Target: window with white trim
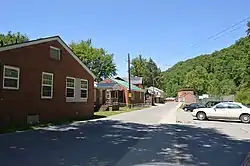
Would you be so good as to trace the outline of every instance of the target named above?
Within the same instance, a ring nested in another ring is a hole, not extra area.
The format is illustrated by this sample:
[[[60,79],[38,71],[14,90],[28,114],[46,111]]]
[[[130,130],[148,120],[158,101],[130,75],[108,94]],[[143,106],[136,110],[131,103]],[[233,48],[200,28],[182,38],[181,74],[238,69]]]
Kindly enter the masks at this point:
[[[3,88],[6,89],[19,89],[19,80],[20,72],[20,68],[6,65],[4,65],[3,78]]]
[[[83,99],[87,99],[88,97],[88,80],[82,79],[81,80],[81,98]]]
[[[61,54],[60,49],[52,46],[50,46],[50,58],[56,60],[60,60],[61,58]]]
[[[51,73],[43,72],[42,75],[42,81],[41,94],[41,98],[51,99],[53,95],[53,74]]]
[[[74,98],[75,96],[75,78],[70,77],[66,77],[66,97],[69,98]]]

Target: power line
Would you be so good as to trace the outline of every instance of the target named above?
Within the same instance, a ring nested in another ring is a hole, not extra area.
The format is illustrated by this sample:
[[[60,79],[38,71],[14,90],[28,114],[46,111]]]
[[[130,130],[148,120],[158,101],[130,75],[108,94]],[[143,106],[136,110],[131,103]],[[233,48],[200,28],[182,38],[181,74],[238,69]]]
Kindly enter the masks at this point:
[[[224,34],[223,35],[213,39],[214,40],[216,40],[228,34],[230,34],[230,33],[240,29],[242,26],[235,28],[228,32]]]
[[[232,26],[225,29],[212,36],[208,38],[208,40],[213,38],[225,32],[226,31],[227,31],[236,26],[250,19],[250,17],[248,17],[244,19],[232,25]]]
[[[225,32],[237,26],[238,25],[247,21],[250,19],[250,17],[248,17],[240,21],[225,29],[217,33],[216,34],[211,36],[206,39],[207,40],[212,40],[210,39],[216,40],[224,36],[237,30],[243,26],[241,26],[232,30],[221,36],[217,37],[215,36],[217,36],[224,33]],[[201,44],[198,44],[191,47],[196,47],[196,48],[201,46]]]

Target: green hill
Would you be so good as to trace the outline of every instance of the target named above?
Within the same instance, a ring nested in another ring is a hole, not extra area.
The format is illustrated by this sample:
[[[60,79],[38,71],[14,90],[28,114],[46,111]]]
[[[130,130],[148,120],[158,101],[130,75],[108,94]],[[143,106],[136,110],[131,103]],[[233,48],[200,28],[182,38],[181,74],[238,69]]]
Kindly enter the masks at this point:
[[[234,44],[227,48],[225,48],[219,51],[216,51],[211,54],[203,55],[184,61],[178,63],[163,73],[164,77],[164,86],[165,90],[169,96],[176,96],[178,89],[183,88],[194,88],[200,95],[205,93],[215,95],[227,95],[232,94],[239,93],[240,90],[245,92],[250,90],[250,37],[246,37],[239,40]]]

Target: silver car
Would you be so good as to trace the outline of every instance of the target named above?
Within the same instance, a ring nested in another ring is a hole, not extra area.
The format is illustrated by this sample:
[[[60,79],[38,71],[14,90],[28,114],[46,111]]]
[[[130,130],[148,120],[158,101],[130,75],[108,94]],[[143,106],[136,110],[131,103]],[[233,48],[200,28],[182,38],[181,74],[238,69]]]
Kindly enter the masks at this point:
[[[250,108],[247,107],[240,103],[234,102],[222,102],[210,108],[202,108],[194,109],[193,113],[192,111],[192,116],[196,117],[200,120],[203,120],[211,118],[212,119],[223,119],[240,120],[244,123],[250,123]]]

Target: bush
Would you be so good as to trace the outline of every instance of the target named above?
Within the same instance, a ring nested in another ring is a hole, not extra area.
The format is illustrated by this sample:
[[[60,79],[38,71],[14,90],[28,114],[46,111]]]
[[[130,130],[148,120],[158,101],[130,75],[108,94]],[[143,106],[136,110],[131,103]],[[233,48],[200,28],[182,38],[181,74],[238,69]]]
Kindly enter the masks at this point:
[[[238,92],[237,91],[236,97],[236,101],[242,103],[243,104],[250,105],[250,88],[246,88],[248,89],[243,89]]]

